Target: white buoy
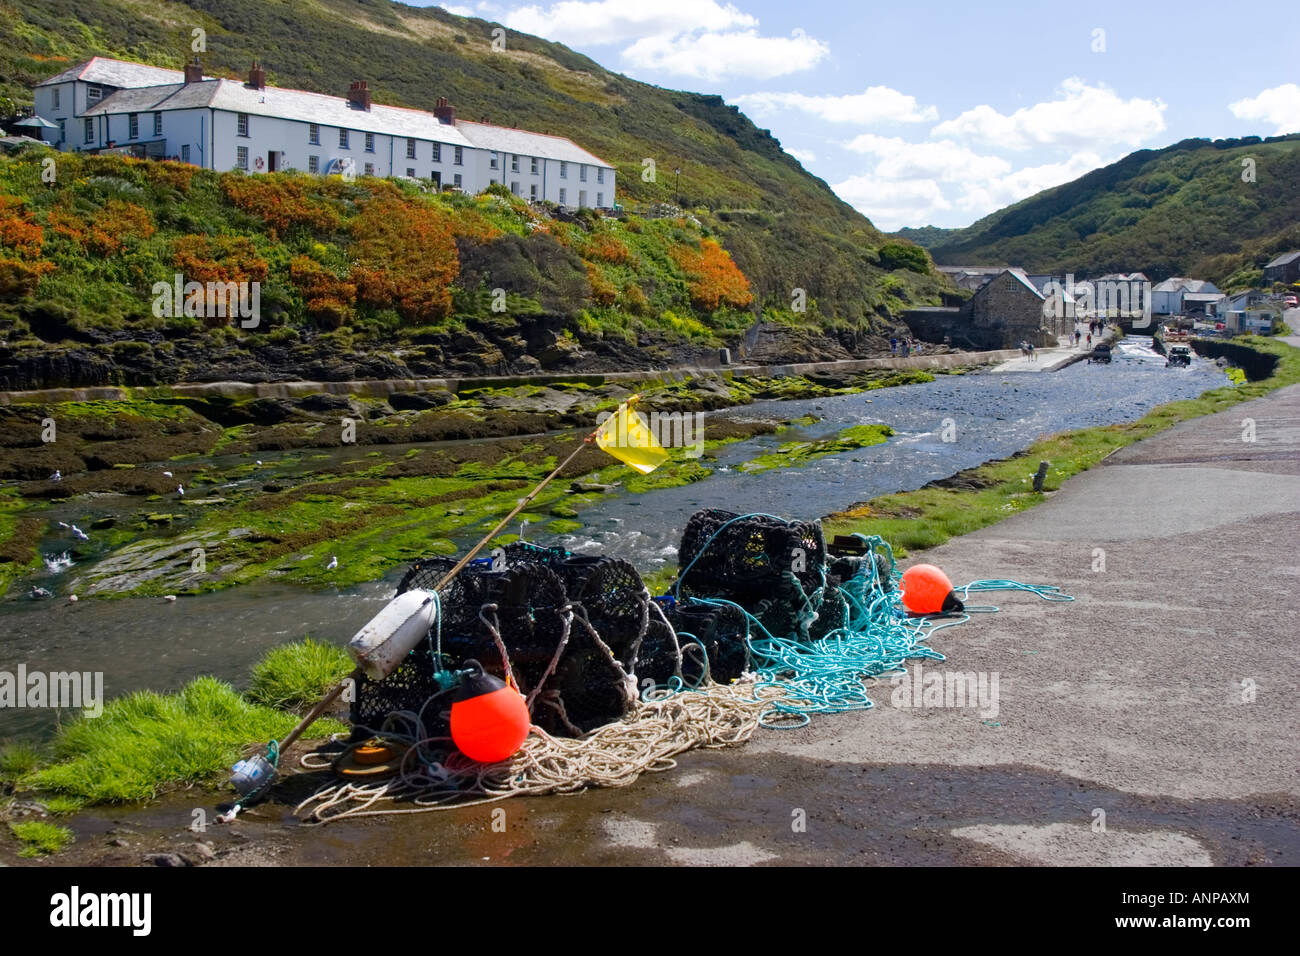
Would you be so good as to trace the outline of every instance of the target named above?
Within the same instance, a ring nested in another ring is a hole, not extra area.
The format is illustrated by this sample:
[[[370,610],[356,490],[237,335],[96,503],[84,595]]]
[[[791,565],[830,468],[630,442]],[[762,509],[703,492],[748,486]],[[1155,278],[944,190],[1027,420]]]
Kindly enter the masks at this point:
[[[354,660],[372,680],[381,680],[391,674],[417,644],[426,638],[436,619],[435,593],[422,589],[412,589],[396,596],[369,622],[354,636],[347,649]]]

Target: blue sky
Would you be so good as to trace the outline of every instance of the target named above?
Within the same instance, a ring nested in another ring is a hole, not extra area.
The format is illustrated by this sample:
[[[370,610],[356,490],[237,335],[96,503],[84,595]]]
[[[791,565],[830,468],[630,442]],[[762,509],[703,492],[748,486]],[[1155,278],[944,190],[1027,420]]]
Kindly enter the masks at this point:
[[[1194,135],[1215,138],[1300,132],[1300,48],[1293,5],[1276,2],[1229,3],[1103,2],[1076,5],[1005,2],[946,4],[787,2],[771,0],[465,0],[436,4],[458,14],[476,16],[564,43],[618,72],[665,87],[719,93],[778,138],[806,167],[883,229],[925,225],[964,226],[988,213],[1142,148],[1160,147]]]

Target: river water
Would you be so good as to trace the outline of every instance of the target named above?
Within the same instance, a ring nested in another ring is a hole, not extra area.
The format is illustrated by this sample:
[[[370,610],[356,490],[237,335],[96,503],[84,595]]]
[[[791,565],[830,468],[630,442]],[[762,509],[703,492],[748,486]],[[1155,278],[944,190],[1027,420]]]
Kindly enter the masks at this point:
[[[675,548],[689,515],[702,508],[765,512],[790,517],[815,518],[881,494],[912,489],[988,460],[1008,456],[1043,436],[1058,431],[1137,420],[1154,406],[1226,384],[1226,376],[1211,363],[1197,359],[1191,369],[1166,369],[1147,338],[1131,336],[1121,342],[1110,366],[1078,363],[1055,373],[1007,373],[990,370],[959,376],[939,376],[934,382],[822,399],[765,402],[717,413],[732,418],[794,419],[813,414],[821,419],[794,437],[823,438],[854,424],[885,423],[896,432],[887,443],[811,462],[803,467],[749,474],[737,470],[740,463],[773,450],[792,435],[767,436],[722,447],[715,476],[695,484],[636,495],[616,493],[581,513],[584,530],[570,535],[529,534],[536,543],[559,544],[581,553],[603,552],[626,558],[648,573],[675,561]],[[243,686],[253,663],[271,646],[310,636],[343,644],[385,603],[404,569],[398,566],[382,580],[346,589],[310,590],[267,582],[167,602],[161,599],[7,601],[0,605],[0,670],[103,672],[106,697],[115,697],[137,689],[174,690],[199,674],[212,674]],[[53,710],[0,710],[0,739],[47,735],[56,723]],[[941,440],[948,418],[951,441]]]

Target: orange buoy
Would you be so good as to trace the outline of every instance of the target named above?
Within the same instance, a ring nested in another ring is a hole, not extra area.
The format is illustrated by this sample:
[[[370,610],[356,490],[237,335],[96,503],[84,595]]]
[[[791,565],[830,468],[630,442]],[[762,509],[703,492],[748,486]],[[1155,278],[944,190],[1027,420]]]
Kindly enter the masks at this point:
[[[450,725],[453,741],[459,750],[473,760],[484,763],[494,763],[507,759],[518,751],[529,731],[530,718],[524,699],[518,690],[492,675],[485,673],[478,661],[467,661],[466,665],[478,672],[466,678],[451,709]]]
[[[964,609],[962,601],[956,596],[951,582],[943,571],[934,565],[920,564],[908,568],[901,577],[903,603],[911,613],[920,615],[960,611]]]

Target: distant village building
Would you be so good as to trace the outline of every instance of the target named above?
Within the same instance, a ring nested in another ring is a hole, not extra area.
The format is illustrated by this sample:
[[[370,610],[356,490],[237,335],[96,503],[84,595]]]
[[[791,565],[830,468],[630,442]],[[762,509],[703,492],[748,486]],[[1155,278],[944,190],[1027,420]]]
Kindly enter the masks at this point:
[[[994,267],[978,266],[937,266],[938,270],[944,274],[959,288],[971,291],[975,291],[1007,268],[1003,266]]]
[[[938,342],[947,340],[953,346],[980,350],[1012,348],[1023,342],[1031,342],[1037,347],[1057,347],[1060,339],[1072,331],[1074,322],[1065,309],[1050,308],[1044,295],[1023,271],[1004,268],[980,286],[973,297],[960,308],[919,308],[906,311],[903,318],[913,333],[922,340]]]
[[[1263,272],[1263,278],[1265,282],[1290,284],[1300,282],[1300,251],[1292,251],[1278,256],[1265,265]]]
[[[615,167],[565,138],[460,119],[444,97],[432,112],[374,104],[366,80],[353,81],[345,97],[266,86],[266,71],[255,63],[245,81],[205,77],[197,61],[179,71],[97,57],[38,83],[34,92],[36,115],[56,125],[44,138],[62,150],[169,158],[220,171],[241,170],[251,173],[297,170],[310,173],[413,178],[475,194],[494,182],[506,185],[514,194],[533,201],[547,200],[568,207],[612,208],[615,202]]]
[[[1152,289],[1152,312],[1157,315],[1180,315],[1187,314],[1186,304],[1194,304],[1204,313],[1204,299],[1200,297],[1207,295],[1219,296],[1221,292],[1212,282],[1181,277],[1172,277],[1154,285]],[[1190,303],[1185,303],[1184,298],[1190,294],[1195,297]]]

